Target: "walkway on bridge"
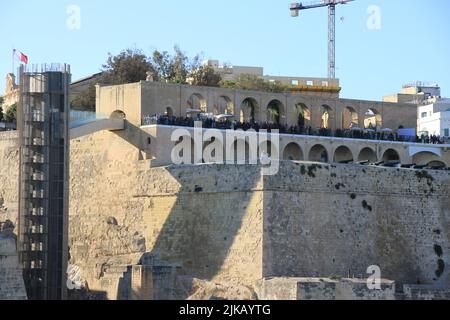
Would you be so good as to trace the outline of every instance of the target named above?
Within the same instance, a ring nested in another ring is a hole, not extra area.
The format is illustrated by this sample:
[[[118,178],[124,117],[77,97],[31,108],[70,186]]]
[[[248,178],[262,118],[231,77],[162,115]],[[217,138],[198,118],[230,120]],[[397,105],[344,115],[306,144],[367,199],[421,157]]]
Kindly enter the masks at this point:
[[[110,118],[103,115],[94,113],[86,112],[75,112],[71,114],[70,129],[70,140],[75,139],[101,131],[105,130],[112,131],[117,131],[125,129],[125,122],[123,118]]]

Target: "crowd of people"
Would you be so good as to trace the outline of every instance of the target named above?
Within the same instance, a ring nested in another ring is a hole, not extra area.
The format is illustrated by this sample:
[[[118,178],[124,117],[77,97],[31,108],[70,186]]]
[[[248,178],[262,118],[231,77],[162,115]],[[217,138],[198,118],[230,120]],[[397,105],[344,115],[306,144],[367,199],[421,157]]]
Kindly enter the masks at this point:
[[[427,144],[445,144],[446,142],[445,138],[440,136],[432,135],[427,136],[425,135],[420,136],[422,137],[417,137],[417,141],[415,142],[419,142]]]
[[[202,121],[202,127],[208,129],[237,130],[241,130],[245,131],[254,129],[257,133],[261,130],[266,130],[270,132],[273,130],[278,130],[280,134],[307,135],[312,136],[335,137],[370,140],[396,141],[422,143],[427,144],[442,144],[446,143],[444,138],[436,135],[426,136],[407,137],[399,136],[392,131],[384,131],[356,129],[349,129],[345,130],[339,129],[333,130],[325,128],[313,128],[309,126],[286,126],[282,124],[267,122],[260,123],[254,122],[243,122],[237,121],[232,117],[226,117],[221,119],[217,119],[212,116],[206,116],[202,114],[189,115],[185,117],[176,117],[163,114],[148,116],[143,119],[143,125],[161,125],[185,127],[194,127],[195,121]]]

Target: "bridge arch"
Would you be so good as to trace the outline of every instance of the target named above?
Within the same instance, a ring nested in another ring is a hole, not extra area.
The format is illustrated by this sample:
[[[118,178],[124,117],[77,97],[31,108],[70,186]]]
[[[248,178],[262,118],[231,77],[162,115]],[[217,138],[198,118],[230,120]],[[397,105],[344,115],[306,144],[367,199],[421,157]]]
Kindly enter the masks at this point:
[[[312,147],[309,153],[309,161],[319,162],[328,163],[329,159],[327,150],[326,149],[323,145],[319,144],[316,144],[316,145]]]
[[[111,119],[120,119],[125,120],[126,118],[126,114],[121,110],[117,110],[113,112],[112,112],[110,116]]]
[[[345,162],[353,161],[354,159],[352,152],[347,146],[340,146],[335,150],[334,157],[334,162],[338,163]]]
[[[401,161],[401,159],[399,153],[395,150],[391,148],[392,149],[387,149],[383,154],[383,162],[386,164],[393,162]]]
[[[426,165],[431,162],[436,161],[441,161],[441,158],[437,155],[434,153],[427,151],[423,151],[415,154],[412,158],[412,162],[417,165]]]
[[[364,147],[360,152],[358,157],[358,161],[368,161],[371,163],[376,163],[378,159],[377,160],[377,155],[375,151],[372,148],[368,147]]]
[[[300,147],[298,143],[292,142],[288,144],[287,144],[283,152],[283,160],[300,161],[304,160],[304,155],[301,147]]]
[[[252,123],[258,121],[259,105],[255,98],[250,97],[246,97],[241,103],[240,108],[240,121],[243,122],[247,122]]]

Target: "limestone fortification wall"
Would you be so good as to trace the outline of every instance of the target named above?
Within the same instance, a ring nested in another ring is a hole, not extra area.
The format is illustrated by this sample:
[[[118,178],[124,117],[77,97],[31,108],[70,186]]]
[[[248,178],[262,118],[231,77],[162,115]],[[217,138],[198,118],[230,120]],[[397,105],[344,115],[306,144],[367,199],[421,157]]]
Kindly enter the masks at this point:
[[[448,172],[338,165],[321,165],[310,163],[282,163],[279,175],[260,178],[258,166],[188,166],[147,169],[147,165],[127,142],[110,133],[101,133],[72,143],[71,180],[71,239],[74,264],[88,263],[87,257],[96,256],[97,264],[136,263],[144,252],[151,253],[161,260],[179,264],[185,274],[200,278],[251,283],[262,277],[297,277],[366,276],[368,266],[379,265],[383,277],[397,281],[400,288],[403,283],[449,285],[448,254],[450,240],[448,230],[450,219],[450,178]],[[123,246],[131,240],[146,245],[136,248]],[[107,226],[107,217],[114,217],[118,225]],[[86,246],[86,255],[81,255],[76,243]],[[112,247],[109,251],[100,246],[94,250],[102,241]],[[133,256],[133,260],[114,261]]]
[[[18,216],[18,177],[19,161],[18,138],[17,132],[13,131],[9,132],[0,132],[0,223],[9,220],[16,224]]]
[[[139,150],[115,133],[101,132],[71,142],[70,215],[70,264],[81,267],[81,275],[92,292],[100,293],[111,299],[121,297],[122,288],[129,284],[128,267],[151,260],[155,264],[177,269],[178,274],[213,281],[250,285],[266,277],[328,277],[367,276],[366,269],[372,265],[380,266],[383,278],[403,284],[449,285],[450,211],[450,177],[447,171],[419,171],[404,169],[283,162],[278,175],[261,177],[259,166],[227,166],[219,165],[177,166],[149,169],[149,160],[144,160]],[[1,211],[0,221],[16,210],[18,154],[16,141],[10,136],[0,138],[0,191],[7,211]]]
[[[264,277],[271,277],[345,277],[349,276],[368,277],[367,268],[373,265],[380,267],[383,278],[395,280],[399,289],[404,284],[421,284],[450,285],[449,262],[450,235],[448,228],[450,224],[450,173],[445,171],[422,171],[403,169],[339,165],[287,164],[281,167],[279,176],[264,178]]]
[[[16,241],[14,237],[0,232],[0,300],[23,300],[27,298],[25,288],[24,281],[22,275],[22,271],[20,267],[16,249]]]
[[[258,167],[235,167],[193,166],[149,169],[149,162],[140,159],[138,151],[124,140],[112,133],[99,133],[76,141],[72,141],[71,152],[70,231],[71,263],[82,267],[83,276],[87,279],[91,288],[95,287],[100,291],[108,291],[109,284],[103,283],[101,278],[115,267],[136,264],[145,257],[145,252],[160,261],[181,266],[183,274],[209,280],[232,281],[254,281],[262,277],[262,185]]]
[[[16,248],[16,240],[10,223],[4,224],[9,220],[15,226],[17,225],[18,211],[18,172],[19,158],[17,141],[18,137],[16,132],[0,132],[0,300],[7,300],[26,299],[26,295],[22,272],[20,268]]]

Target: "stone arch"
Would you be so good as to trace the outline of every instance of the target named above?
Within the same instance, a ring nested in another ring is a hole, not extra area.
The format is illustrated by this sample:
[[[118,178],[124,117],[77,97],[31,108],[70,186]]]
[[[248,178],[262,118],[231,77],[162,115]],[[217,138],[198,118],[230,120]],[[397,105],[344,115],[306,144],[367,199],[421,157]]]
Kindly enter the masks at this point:
[[[110,116],[111,119],[121,119],[125,120],[126,118],[126,114],[121,110],[117,110],[113,112],[112,112]]]
[[[396,162],[401,161],[399,153],[395,150],[393,149],[389,149],[385,151],[383,155],[383,162],[386,164],[393,162]]]
[[[373,129],[378,128],[382,128],[383,123],[382,119],[381,114],[376,108],[372,107],[370,107],[365,114],[364,124],[364,128],[368,129],[369,128]]]
[[[273,99],[268,103],[267,108],[267,121],[273,123],[277,124],[281,124],[282,123],[282,119],[285,118],[284,106],[281,101],[277,100],[278,99]]]
[[[345,162],[353,161],[354,159],[353,155],[350,149],[346,146],[340,146],[335,150],[334,157],[334,162],[338,163]]]
[[[283,152],[283,160],[300,161],[304,160],[304,155],[302,149],[297,143],[293,142],[287,144]]]
[[[310,127],[312,126],[311,113],[310,109],[303,103],[296,103],[294,107],[295,112],[297,115],[297,125],[300,127]]]
[[[309,159],[310,161],[319,162],[328,163],[328,153],[326,149],[323,145],[320,144],[316,144],[318,145],[313,146],[310,151],[309,154]]]
[[[359,123],[359,116],[357,111],[352,107],[348,106],[343,109],[342,114],[342,129],[348,129],[352,127],[358,127]]]
[[[435,161],[441,161],[440,157],[433,153],[428,151],[422,151],[424,152],[419,152],[415,154],[412,158],[412,162],[417,165],[428,165],[428,163]]]
[[[206,100],[201,94],[197,93],[193,93],[189,98],[187,102],[188,108],[199,110],[203,111],[201,112],[206,112],[208,111],[207,102]]]
[[[227,96],[223,95],[219,97],[216,105],[215,106],[213,111],[215,115],[222,114],[234,114],[234,106],[233,101]]]
[[[321,128],[328,129],[332,128],[331,127],[331,121],[333,117],[333,113],[332,115],[333,110],[331,107],[325,104],[321,106],[320,110],[321,124]]]
[[[247,97],[242,102],[240,108],[240,121],[243,122],[248,122],[253,123],[257,121],[257,116],[259,111],[259,107],[258,103],[255,98]]]
[[[358,158],[358,161],[368,161],[371,163],[376,163],[377,161],[377,157],[376,153],[372,148],[366,147],[360,151]]]
[[[165,113],[168,117],[172,117],[174,116],[174,112],[172,107],[167,107]]]

